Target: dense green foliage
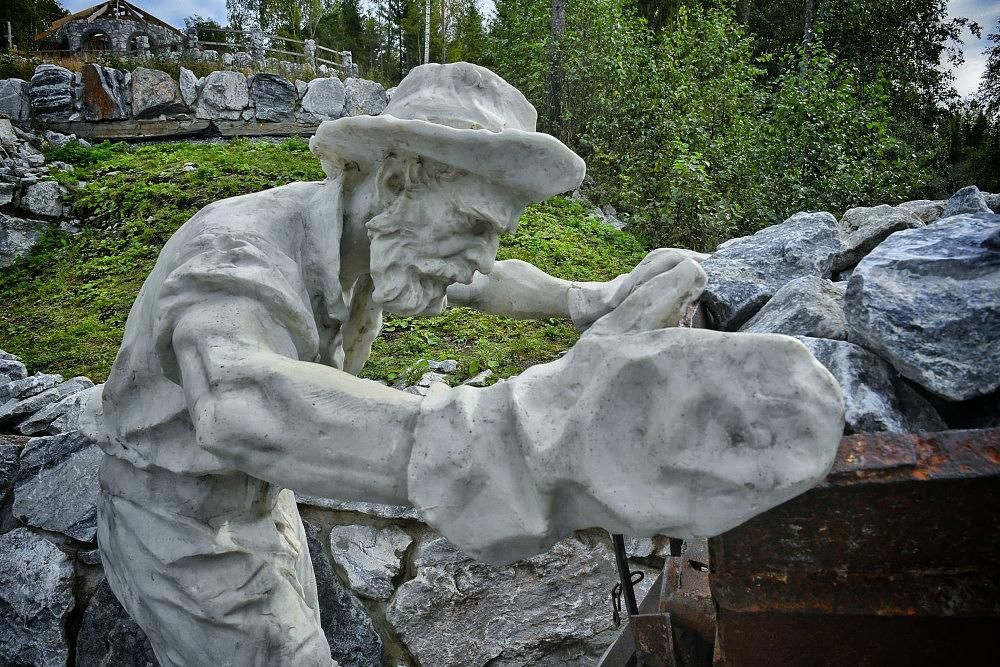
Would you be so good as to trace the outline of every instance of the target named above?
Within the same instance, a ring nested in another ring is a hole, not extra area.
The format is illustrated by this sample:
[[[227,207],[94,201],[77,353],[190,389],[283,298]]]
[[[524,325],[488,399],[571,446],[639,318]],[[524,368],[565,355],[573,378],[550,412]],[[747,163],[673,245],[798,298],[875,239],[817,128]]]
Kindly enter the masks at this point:
[[[200,207],[219,199],[296,181],[322,179],[321,169],[303,141],[292,140],[279,144],[238,140],[230,143],[167,143],[137,147],[108,143],[88,149],[74,143],[53,151],[50,157],[75,165],[75,172],[57,174],[59,181],[75,189],[70,199],[85,229],[75,237],[53,229],[29,256],[0,272],[0,300],[6,311],[0,322],[0,348],[19,353],[31,369],[88,375],[98,381],[105,378],[119,345],[128,311],[166,239]],[[576,341],[575,329],[565,321],[516,321],[455,307],[436,318],[389,318],[364,375],[389,381],[426,358],[455,358],[462,365],[456,380],[490,367],[501,378],[552,358]],[[527,210],[517,233],[504,239],[499,258],[522,258],[561,278],[589,280],[607,279],[631,269],[645,253],[637,239],[589,219],[580,203],[559,198]]]
[[[21,51],[30,50],[33,44],[35,35],[49,28],[52,22],[69,14],[60,4],[59,0],[4,0],[0,5],[0,35],[3,41],[2,48],[6,49],[7,33],[7,22],[10,21],[13,45]]]
[[[546,127],[583,154],[602,191],[602,198],[631,213],[635,224],[655,243],[711,250],[718,242],[778,222],[802,208],[841,211],[852,205],[902,199],[927,180],[929,155],[920,153],[895,134],[884,80],[859,83],[857,68],[841,62],[817,42],[805,54],[795,45],[782,57],[761,56],[751,35],[727,9],[678,6],[662,30],[654,30],[622,0],[579,0],[570,4],[566,34],[561,38],[563,90],[562,114],[557,125]],[[486,56],[488,64],[520,88],[537,107],[545,108],[549,82],[549,30],[547,0],[498,0],[496,21],[491,25]]]

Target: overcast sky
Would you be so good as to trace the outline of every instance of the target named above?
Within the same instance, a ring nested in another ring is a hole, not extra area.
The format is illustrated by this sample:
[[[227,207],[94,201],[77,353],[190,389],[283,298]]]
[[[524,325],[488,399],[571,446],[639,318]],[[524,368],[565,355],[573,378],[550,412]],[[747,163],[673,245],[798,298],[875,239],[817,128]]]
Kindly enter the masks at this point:
[[[967,33],[964,42],[965,65],[956,70],[956,87],[961,95],[965,96],[974,93],[985,66],[985,57],[982,52],[986,46],[985,34],[996,31],[998,18],[1000,18],[1000,0],[949,0],[949,13],[954,16],[965,16],[980,23],[984,30],[984,39],[977,40]],[[156,16],[178,27],[183,27],[183,18],[196,14],[215,19],[224,25],[227,21],[225,0],[130,0],[136,5],[146,9]],[[72,12],[97,4],[98,0],[62,0],[62,5]],[[476,0],[486,14],[493,10],[493,0]]]

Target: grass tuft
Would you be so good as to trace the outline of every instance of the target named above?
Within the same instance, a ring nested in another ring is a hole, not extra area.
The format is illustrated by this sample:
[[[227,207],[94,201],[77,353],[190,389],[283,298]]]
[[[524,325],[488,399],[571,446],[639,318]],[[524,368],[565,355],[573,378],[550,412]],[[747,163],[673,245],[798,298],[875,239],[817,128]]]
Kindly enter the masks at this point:
[[[82,374],[101,382],[106,378],[119,346],[129,309],[167,238],[200,208],[216,200],[298,181],[322,179],[322,171],[303,140],[293,139],[282,143],[242,140],[220,143],[171,142],[140,146],[104,143],[89,149],[74,143],[51,151],[47,157],[75,165],[74,173],[57,175],[60,182],[71,187],[72,214],[81,220],[83,231],[75,237],[51,228],[28,256],[0,272],[0,299],[5,311],[0,324],[0,348],[21,356],[32,371],[59,372],[67,376]],[[362,376],[390,381],[420,373],[419,360],[453,358],[461,364],[455,382],[490,368],[497,378],[508,377],[532,365],[551,360],[574,343],[577,335],[570,323],[561,320],[519,321],[456,307],[432,318],[389,317]],[[642,243],[630,235],[588,218],[584,206],[572,200],[556,198],[526,210],[517,233],[503,240],[498,258],[527,260],[553,275],[572,280],[606,280],[631,269],[645,253]]]

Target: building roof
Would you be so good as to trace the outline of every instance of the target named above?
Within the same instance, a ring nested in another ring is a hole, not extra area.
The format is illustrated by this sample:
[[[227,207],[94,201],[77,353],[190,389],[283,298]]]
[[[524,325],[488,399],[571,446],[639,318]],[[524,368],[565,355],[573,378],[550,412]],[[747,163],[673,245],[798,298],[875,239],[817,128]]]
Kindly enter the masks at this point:
[[[86,20],[90,22],[100,18],[104,18],[140,22],[159,26],[184,36],[180,30],[140,8],[124,0],[109,0],[59,19],[52,23],[48,29],[34,36],[35,41],[43,40],[52,36],[63,26],[73,21]]]

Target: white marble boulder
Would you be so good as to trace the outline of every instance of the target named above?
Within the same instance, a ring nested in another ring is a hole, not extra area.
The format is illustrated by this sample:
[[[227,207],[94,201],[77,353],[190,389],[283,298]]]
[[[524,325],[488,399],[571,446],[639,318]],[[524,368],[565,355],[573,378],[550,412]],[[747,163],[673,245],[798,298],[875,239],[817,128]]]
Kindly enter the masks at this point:
[[[178,83],[168,74],[163,71],[139,67],[133,71],[131,81],[132,111],[135,118],[154,118],[161,115],[168,114],[182,113],[187,110]]]
[[[247,79],[242,73],[229,71],[216,71],[211,73],[206,77],[199,96],[196,111],[196,116],[203,119],[214,120],[238,120],[249,105],[249,91]]]
[[[301,105],[304,112],[312,115],[318,120],[328,120],[338,118],[343,115],[346,95],[343,83],[335,77],[325,77],[314,79],[308,83],[308,87],[301,101]]]
[[[358,78],[349,78],[345,85],[345,115],[349,116],[368,115],[377,115],[382,113],[388,103],[384,87],[376,82]]]
[[[199,93],[199,81],[192,71],[182,66],[179,71],[179,79],[178,83],[181,96],[183,103],[189,107],[194,105]]]

